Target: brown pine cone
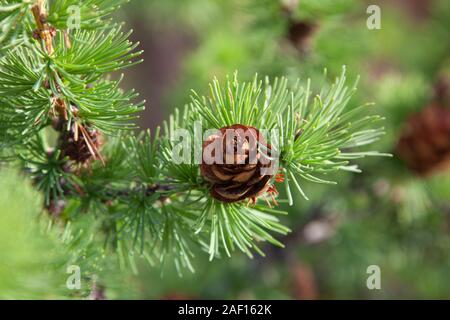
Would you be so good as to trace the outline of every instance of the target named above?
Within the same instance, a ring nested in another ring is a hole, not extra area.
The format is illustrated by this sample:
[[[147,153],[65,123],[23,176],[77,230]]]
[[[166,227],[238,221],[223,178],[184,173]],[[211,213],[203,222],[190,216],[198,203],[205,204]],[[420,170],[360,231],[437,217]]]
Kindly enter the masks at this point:
[[[289,27],[288,33],[288,37],[292,45],[295,46],[298,51],[302,53],[307,53],[311,50],[313,37],[316,31],[317,27],[316,25],[310,22],[304,21],[291,21]]]
[[[409,118],[400,138],[397,147],[397,152],[409,168],[421,175],[426,175],[438,170],[444,169],[450,162],[450,109],[435,105],[430,105],[420,112],[414,115]]]
[[[220,134],[209,136],[203,144],[203,161],[201,165],[201,172],[203,177],[212,184],[211,191],[211,195],[216,199],[223,202],[230,203],[240,201],[246,199],[256,200],[256,198],[271,190],[271,179],[274,175],[268,175],[260,169],[271,168],[272,162],[264,155],[270,152],[271,146],[265,143],[264,139],[258,130],[252,127],[237,124],[230,127],[225,127],[220,129]],[[221,150],[221,154],[216,156],[215,150]],[[263,151],[258,145],[258,141],[260,146],[264,146],[267,151]]]
[[[62,130],[60,137],[60,146],[63,158],[65,156],[79,164],[84,164],[91,160],[99,159],[99,149],[101,146],[101,133],[95,129],[85,126],[81,128],[78,125],[78,136],[76,136],[75,126],[78,124],[72,123],[70,130]]]

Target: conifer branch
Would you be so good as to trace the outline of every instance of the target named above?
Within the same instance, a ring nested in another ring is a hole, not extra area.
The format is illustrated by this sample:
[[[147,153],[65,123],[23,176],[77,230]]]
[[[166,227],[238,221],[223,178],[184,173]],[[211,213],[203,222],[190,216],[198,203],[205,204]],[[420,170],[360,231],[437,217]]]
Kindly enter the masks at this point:
[[[193,270],[192,258],[199,252],[206,252],[210,259],[240,251],[251,257],[256,253],[263,255],[260,244],[264,242],[283,247],[273,234],[285,235],[291,231],[281,223],[284,212],[275,207],[276,203],[285,200],[293,206],[295,197],[291,189],[296,188],[306,199],[305,182],[333,184],[332,173],[339,171],[360,172],[350,161],[367,156],[384,155],[375,152],[355,150],[379,139],[384,130],[376,126],[381,117],[367,115],[367,106],[350,109],[348,104],[356,88],[348,88],[344,70],[334,83],[319,88],[308,80],[291,83],[285,78],[259,80],[256,75],[250,82],[240,82],[236,74],[223,85],[216,78],[210,86],[210,94],[207,98],[193,92],[192,102],[181,111],[177,110],[163,126],[162,132],[135,134],[126,130],[134,127],[132,122],[144,106],[144,102],[134,103],[138,95],[133,91],[124,91],[119,88],[121,80],[108,80],[104,75],[139,63],[137,45],[128,41],[129,33],[103,19],[125,1],[113,0],[90,0],[81,2],[81,30],[69,30],[64,24],[68,7],[79,2],[72,0],[41,1],[30,7],[21,2],[7,9],[16,19],[18,7],[30,9],[21,22],[30,30],[29,20],[33,20],[42,44],[35,42],[17,45],[0,58],[0,133],[4,156],[31,175],[37,188],[44,194],[46,208],[50,209],[62,201],[65,207],[59,217],[66,224],[78,221],[87,212],[96,218],[99,228],[95,235],[116,252],[122,263],[134,266],[133,252],[153,263],[172,260],[179,270]],[[208,130],[226,130],[226,128],[253,128],[267,136],[257,144],[259,159],[253,167],[248,162],[242,167],[203,167],[204,141],[215,141],[214,135],[202,136]],[[181,163],[174,160],[180,131],[187,133],[192,144],[199,144],[198,148],[188,148]],[[263,169],[262,158],[273,164],[279,162],[279,171],[261,175],[255,168]],[[277,189],[285,190],[286,199],[280,199]],[[196,127],[198,123],[201,127],[200,138]]]

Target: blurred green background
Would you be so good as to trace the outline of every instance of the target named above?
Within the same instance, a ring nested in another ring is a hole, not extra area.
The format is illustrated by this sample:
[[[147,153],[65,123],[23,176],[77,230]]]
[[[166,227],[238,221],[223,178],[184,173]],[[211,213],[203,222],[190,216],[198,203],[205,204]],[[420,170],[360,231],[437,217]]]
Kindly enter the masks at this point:
[[[346,65],[351,78],[361,77],[358,93],[351,103],[355,106],[367,102],[376,102],[376,112],[384,116],[387,133],[375,148],[394,154],[394,158],[368,159],[361,162],[362,175],[338,175],[338,187],[307,185],[305,189],[311,199],[294,208],[287,208],[290,213],[286,221],[294,233],[282,240],[287,246],[284,250],[267,248],[268,257],[249,260],[243,255],[210,263],[203,258],[197,259],[197,273],[187,274],[181,279],[166,269],[161,279],[158,269],[143,268],[139,277],[140,297],[150,298],[173,297],[212,298],[361,299],[402,298],[450,298],[450,281],[447,274],[450,270],[450,180],[444,168],[424,177],[410,170],[396,153],[396,146],[409,117],[435,101],[439,85],[448,85],[450,61],[450,3],[444,0],[366,1],[347,0],[327,1],[306,0],[294,1],[261,0],[229,1],[194,0],[188,1],[135,1],[125,8],[125,17],[145,51],[145,64],[130,71],[129,86],[138,88],[149,102],[140,126],[154,127],[175,108],[189,102],[187,93],[192,89],[206,93],[208,83],[215,75],[220,79],[238,69],[241,79],[248,79],[254,74],[319,79],[326,67],[329,78],[339,75],[342,65]],[[379,265],[381,272],[381,290],[369,290],[366,285],[369,265]],[[371,14],[366,12],[369,5],[379,5],[381,16],[381,29],[370,30],[366,23]],[[447,98],[441,107],[449,107]],[[446,135],[450,142],[450,130]]]
[[[369,101],[377,104],[373,111],[385,117],[386,134],[373,149],[394,154],[393,158],[365,159],[359,162],[363,174],[337,174],[338,187],[305,184],[310,201],[302,201],[295,207],[286,207],[290,214],[283,221],[294,231],[288,236],[279,240],[287,245],[285,249],[266,247],[267,256],[251,260],[242,255],[209,262],[206,256],[195,257],[196,273],[185,272],[181,278],[170,265],[151,267],[144,263],[137,266],[139,273],[115,270],[116,276],[105,282],[102,293],[106,298],[145,299],[365,299],[450,298],[450,177],[444,165],[434,166],[431,174],[417,174],[398,152],[398,142],[411,116],[434,104],[448,109],[450,77],[450,2],[446,0],[393,0],[389,1],[325,0],[134,0],[119,12],[127,27],[134,28],[133,39],[141,42],[145,63],[126,71],[126,87],[136,88],[147,101],[147,108],[140,120],[141,128],[154,128],[167,118],[172,110],[189,102],[190,89],[207,94],[207,84],[215,76],[221,79],[238,70],[241,79],[250,79],[254,74],[306,79],[321,79],[326,68],[328,78],[334,78],[346,64],[350,79],[361,77],[358,91],[350,105],[356,106]],[[381,290],[369,290],[366,285],[370,265],[379,265],[381,272]],[[378,5],[381,13],[381,29],[370,30],[367,25],[369,5]],[[450,123],[445,135],[448,151],[438,154],[444,164],[450,157]],[[31,261],[38,261],[44,248],[27,248]],[[2,182],[5,188],[12,188],[12,178],[5,177]],[[0,268],[0,279],[7,279],[6,271]],[[0,239],[6,226],[2,221],[0,228]],[[433,142],[433,134],[427,134],[428,138]]]

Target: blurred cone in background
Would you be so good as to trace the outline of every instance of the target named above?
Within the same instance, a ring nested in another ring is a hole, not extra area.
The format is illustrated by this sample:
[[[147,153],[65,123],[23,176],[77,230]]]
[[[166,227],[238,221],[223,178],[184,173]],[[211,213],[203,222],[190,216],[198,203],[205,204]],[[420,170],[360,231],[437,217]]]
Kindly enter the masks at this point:
[[[300,20],[294,16],[299,4],[299,0],[285,0],[281,2],[281,9],[285,16],[287,17],[288,23],[287,35],[286,36],[292,46],[296,48],[300,54],[307,54],[312,51],[313,38],[315,34],[317,29],[317,25],[312,21]]]
[[[447,169],[450,162],[450,118],[449,97],[448,90],[450,82],[448,77],[441,73],[434,87],[434,101],[418,113],[414,114],[407,119],[406,124],[403,129],[397,145],[397,153],[410,169],[421,175],[427,175]]]
[[[450,161],[450,109],[433,104],[428,106],[422,111],[411,116],[408,120],[403,130],[397,146],[397,153],[410,169],[421,175],[426,175],[446,169]]]
[[[292,45],[302,54],[306,54],[312,51],[312,44],[314,35],[317,29],[316,24],[308,21],[291,21],[288,32],[288,37]]]

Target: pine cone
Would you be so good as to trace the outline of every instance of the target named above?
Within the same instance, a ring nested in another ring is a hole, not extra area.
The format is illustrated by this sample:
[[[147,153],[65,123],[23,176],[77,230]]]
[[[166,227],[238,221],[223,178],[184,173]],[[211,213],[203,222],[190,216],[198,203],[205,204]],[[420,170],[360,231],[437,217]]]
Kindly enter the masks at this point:
[[[397,154],[402,158],[409,168],[421,175],[425,175],[444,168],[450,161],[450,109],[441,107],[436,105],[430,105],[420,112],[410,117],[399,140],[397,147]]]
[[[63,130],[60,136],[60,147],[62,151],[62,157],[66,156],[77,163],[82,164],[94,159],[97,159],[98,151],[101,146],[101,134],[97,130],[88,127],[84,127],[85,134],[81,133],[81,129],[78,129],[78,138],[75,137],[75,128],[76,124],[72,124],[70,130]]]
[[[313,36],[316,30],[316,25],[310,22],[302,21],[291,21],[288,32],[288,37],[293,46],[295,46],[299,52],[304,53],[308,53],[311,49],[312,44]]]
[[[272,175],[268,175],[260,169],[270,168],[272,164],[266,155],[271,149],[270,145],[266,144],[262,136],[258,130],[252,127],[237,124],[230,127],[225,127],[220,129],[220,134],[209,136],[203,144],[203,161],[201,165],[201,172],[203,177],[212,184],[211,193],[212,197],[220,201],[228,203],[240,201],[248,198],[253,200],[267,192],[271,186],[271,181]],[[217,150],[221,149],[221,154],[215,156],[214,145]],[[260,150],[262,144],[268,152]]]

